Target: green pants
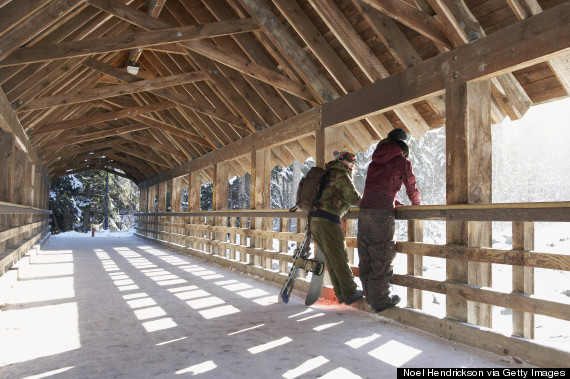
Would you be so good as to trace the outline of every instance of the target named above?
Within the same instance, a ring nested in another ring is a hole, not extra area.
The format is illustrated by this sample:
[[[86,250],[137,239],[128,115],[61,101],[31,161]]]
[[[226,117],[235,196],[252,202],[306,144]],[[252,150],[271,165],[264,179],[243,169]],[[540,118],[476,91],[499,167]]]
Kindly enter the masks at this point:
[[[340,224],[320,217],[313,217],[310,222],[310,230],[313,238],[320,250],[324,255],[326,267],[327,268],[334,288],[335,294],[340,295],[345,299],[351,298],[357,288],[353,275],[348,263],[348,256],[344,234]]]

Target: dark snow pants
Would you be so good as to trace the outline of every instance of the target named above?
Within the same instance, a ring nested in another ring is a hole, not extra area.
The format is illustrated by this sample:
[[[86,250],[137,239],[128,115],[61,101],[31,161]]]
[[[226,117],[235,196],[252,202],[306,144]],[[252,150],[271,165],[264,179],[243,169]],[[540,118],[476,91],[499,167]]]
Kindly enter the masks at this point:
[[[357,288],[352,272],[349,266],[347,249],[344,234],[340,224],[321,217],[313,217],[310,222],[310,228],[312,236],[317,245],[324,255],[326,267],[329,273],[335,294],[340,295],[345,299],[350,299],[355,292]]]
[[[394,238],[395,226],[395,220],[393,215],[386,210],[367,208],[361,208],[358,221],[358,247],[360,279],[363,287],[363,292],[366,299],[370,306],[374,309],[387,305],[391,300],[389,281],[393,273],[393,267],[392,263],[396,255]]]

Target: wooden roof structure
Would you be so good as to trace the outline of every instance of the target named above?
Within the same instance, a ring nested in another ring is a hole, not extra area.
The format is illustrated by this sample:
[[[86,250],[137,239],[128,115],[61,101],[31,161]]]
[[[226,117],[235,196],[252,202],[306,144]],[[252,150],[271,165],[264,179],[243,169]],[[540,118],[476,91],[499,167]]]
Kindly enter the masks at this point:
[[[416,87],[419,95],[383,110],[344,120],[344,143],[350,150],[364,150],[385,136],[392,128],[400,127],[419,138],[427,131],[445,125],[445,101],[440,92],[423,90],[428,84],[427,61],[439,65],[433,70],[454,70],[435,58],[445,56],[477,71],[477,61],[463,62],[462,48],[549,10],[566,6],[562,0],[139,0],[0,0],[0,81],[3,119],[11,108],[26,135],[17,135],[19,143],[34,151],[50,179],[90,169],[105,169],[127,177],[139,184],[226,147],[226,151],[262,131],[266,136],[274,125],[281,125],[271,138],[278,139],[283,131],[297,127],[298,117],[326,106],[341,113],[359,106],[349,101],[350,95],[379,82],[393,79],[393,85]],[[525,65],[492,77],[492,120],[496,124],[507,117],[520,119],[532,105],[569,96],[570,90],[570,59],[567,54],[551,55],[549,49]],[[300,138],[283,137],[286,142],[272,148],[272,163],[283,166],[315,156],[314,135],[306,134]],[[244,155],[230,161],[228,174],[241,176],[250,170],[250,156]],[[455,77],[464,74],[459,71],[449,74]]]

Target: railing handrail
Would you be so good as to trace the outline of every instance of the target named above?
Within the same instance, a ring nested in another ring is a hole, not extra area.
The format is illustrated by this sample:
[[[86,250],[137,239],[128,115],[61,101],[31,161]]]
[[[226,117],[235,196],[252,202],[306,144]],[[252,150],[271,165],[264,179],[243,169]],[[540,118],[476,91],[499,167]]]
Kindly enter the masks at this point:
[[[52,211],[24,205],[10,203],[4,202],[0,202],[0,214],[52,214]]]
[[[413,219],[459,221],[505,221],[570,222],[570,202],[533,202],[531,203],[507,203],[436,205],[402,206],[396,207],[396,219],[407,220]],[[201,211],[171,212],[155,212],[135,213],[134,216],[187,217],[265,217],[288,218],[305,218],[308,212],[299,210],[291,212],[287,209],[281,209],[261,210],[251,209],[249,210],[223,210]],[[360,208],[354,207],[343,217],[347,219],[357,219]]]

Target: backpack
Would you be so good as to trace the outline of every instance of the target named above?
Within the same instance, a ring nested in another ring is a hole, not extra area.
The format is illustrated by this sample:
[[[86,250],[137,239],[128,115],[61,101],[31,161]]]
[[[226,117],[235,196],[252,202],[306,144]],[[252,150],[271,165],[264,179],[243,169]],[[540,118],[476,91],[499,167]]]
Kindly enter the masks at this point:
[[[290,208],[291,213],[299,208],[302,210],[310,212],[317,209],[321,193],[325,186],[328,180],[329,174],[328,170],[317,166],[311,168],[299,183],[297,192],[296,203],[294,207]]]

